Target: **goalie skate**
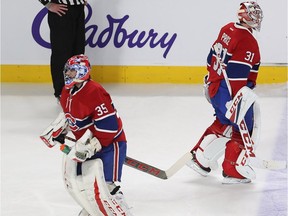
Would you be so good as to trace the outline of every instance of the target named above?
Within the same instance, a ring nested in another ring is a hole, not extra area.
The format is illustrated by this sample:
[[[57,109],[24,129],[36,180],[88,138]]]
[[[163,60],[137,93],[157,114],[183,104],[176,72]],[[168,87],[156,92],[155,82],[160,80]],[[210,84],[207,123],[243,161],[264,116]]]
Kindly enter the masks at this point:
[[[245,178],[241,179],[232,177],[227,175],[224,172],[223,174],[224,178],[222,182],[222,184],[244,184],[251,183],[251,179]]]
[[[84,209],[82,209],[80,213],[79,212],[78,216],[92,216]]]
[[[114,199],[115,199],[118,204],[120,204],[121,208],[125,211],[127,216],[133,216],[130,210],[131,210],[131,207],[129,207],[121,190],[120,191],[120,186],[116,186],[116,184],[114,183],[110,184],[107,184],[108,188],[111,192],[110,193]]]

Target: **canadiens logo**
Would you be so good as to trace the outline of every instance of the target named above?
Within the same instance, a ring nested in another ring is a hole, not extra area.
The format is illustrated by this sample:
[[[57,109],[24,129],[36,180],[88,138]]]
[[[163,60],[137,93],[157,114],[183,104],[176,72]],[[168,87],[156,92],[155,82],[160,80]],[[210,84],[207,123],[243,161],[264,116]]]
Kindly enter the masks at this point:
[[[76,123],[77,122],[75,118],[69,113],[66,113],[65,116],[68,122],[69,126],[72,131],[76,131],[80,129],[79,128]]]

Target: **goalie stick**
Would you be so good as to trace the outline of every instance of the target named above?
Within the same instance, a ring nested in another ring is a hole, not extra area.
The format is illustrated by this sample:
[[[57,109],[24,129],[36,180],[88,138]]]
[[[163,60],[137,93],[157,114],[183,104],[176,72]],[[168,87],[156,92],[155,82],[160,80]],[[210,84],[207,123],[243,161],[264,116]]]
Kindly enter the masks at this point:
[[[168,179],[181,169],[188,161],[192,159],[192,153],[188,152],[185,154],[174,163],[169,169],[165,170],[161,169],[146,163],[135,159],[128,156],[126,156],[124,164],[127,166],[151,175],[164,180]],[[70,147],[64,144],[63,143],[61,147],[60,150],[67,154],[69,153],[69,149]],[[74,142],[76,141],[75,139],[68,136],[65,136],[66,139]],[[85,158],[85,156],[82,157]]]
[[[192,159],[192,154],[189,152],[188,152],[185,154],[174,163],[169,169],[165,170],[163,170],[148,164],[129,157],[127,156],[124,164],[128,166],[156,177],[161,179],[165,180],[171,177],[183,167],[186,163]]]
[[[166,170],[164,170],[146,163],[127,156],[124,163],[125,165],[140,171],[151,175],[161,179],[165,180],[171,177],[181,169],[188,162],[192,159],[192,155],[189,151],[176,161],[171,167]],[[286,169],[287,167],[287,162],[285,161],[269,160],[263,160],[255,157],[251,157],[250,160],[251,165],[256,168],[263,169],[273,170]],[[68,140],[75,142],[76,141],[75,139],[68,136],[64,137]]]
[[[165,180],[169,179],[171,177],[181,169],[188,162],[192,159],[192,155],[190,151],[186,153],[174,163],[171,167],[166,170],[161,169],[141,161],[135,159],[128,156],[126,156],[124,164],[130,167],[153,176],[160,179]],[[253,159],[251,158],[250,162],[257,168],[274,170],[287,168],[287,164],[286,161],[284,161],[262,160],[254,157]],[[66,154],[68,154],[70,150],[70,147],[64,144],[62,144],[60,148],[60,150]],[[66,139],[74,142],[76,141],[75,139],[68,136],[65,136]],[[81,157],[81,154],[77,156]],[[83,158],[85,158],[85,155],[83,155]]]

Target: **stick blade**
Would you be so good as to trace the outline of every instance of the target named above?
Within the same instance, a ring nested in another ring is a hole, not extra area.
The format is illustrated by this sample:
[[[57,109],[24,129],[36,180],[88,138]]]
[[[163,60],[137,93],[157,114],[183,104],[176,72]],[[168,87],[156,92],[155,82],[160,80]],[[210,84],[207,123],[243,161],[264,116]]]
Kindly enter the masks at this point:
[[[287,161],[271,160],[261,160],[254,157],[251,157],[250,160],[251,165],[257,168],[265,169],[276,170],[287,169]]]
[[[190,161],[191,159],[192,161],[192,155],[190,151],[186,153],[177,161],[166,171],[167,178],[171,177],[173,175],[177,172],[184,166],[186,165],[186,163]]]

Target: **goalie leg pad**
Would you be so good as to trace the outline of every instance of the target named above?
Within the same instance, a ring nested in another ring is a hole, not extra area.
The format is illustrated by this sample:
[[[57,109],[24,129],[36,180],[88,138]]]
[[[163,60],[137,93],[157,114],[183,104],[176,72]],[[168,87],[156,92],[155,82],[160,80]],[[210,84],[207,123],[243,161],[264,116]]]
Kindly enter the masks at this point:
[[[237,172],[243,176],[244,177],[250,179],[256,179],[256,174],[254,170],[253,170],[251,166],[249,166],[249,158],[245,149],[243,149],[239,155],[237,159],[235,169],[236,167]]]
[[[214,170],[218,168],[218,164],[217,160],[224,154],[225,146],[226,142],[230,139],[232,127],[228,125],[224,125],[220,122],[218,118],[216,118],[216,119],[207,129],[202,136],[198,142],[192,150],[192,152],[194,152],[196,159],[199,163],[199,164],[205,168],[210,168]]]
[[[234,97],[232,101],[227,102],[226,107],[227,105],[227,111],[225,115],[230,121],[236,123],[238,126],[243,118],[244,119],[245,116],[248,110],[256,100],[257,99],[257,95],[249,88],[245,86],[241,88]]]
[[[89,202],[91,207],[97,212],[99,210],[101,211],[101,215],[128,215],[128,212],[125,211],[125,208],[120,205],[117,201],[110,193],[105,180],[103,170],[103,164],[101,159],[97,159],[91,160],[82,163],[82,178],[87,198]]]
[[[87,211],[91,216],[94,211],[91,207],[86,195],[85,192],[82,180],[82,176],[77,174],[77,168],[78,164],[76,161],[72,160],[66,155],[64,155],[63,158],[63,164],[62,168],[63,174],[63,178],[65,186],[68,192],[79,205]],[[100,214],[98,215],[101,215],[101,213],[99,210]]]
[[[230,138],[232,133],[232,126],[228,125],[225,125],[220,122],[219,118],[216,118],[214,122],[208,127],[202,136],[199,140],[197,144],[195,145],[191,151],[193,151],[197,150],[203,141],[205,137],[211,134],[213,134],[217,136],[218,137],[226,137]]]
[[[202,150],[204,151],[198,151],[200,150],[199,148],[196,152],[196,157],[201,164],[204,164],[211,168],[212,170],[216,170],[218,168],[218,164],[217,160],[224,154],[226,144],[229,140],[229,139],[225,137],[221,137],[213,140]]]
[[[196,150],[195,154],[198,161],[203,167],[209,167],[213,170],[217,170],[218,166],[217,160],[224,154],[225,146],[229,139],[225,137],[221,137],[219,138],[215,135],[214,134],[210,134],[204,138],[198,149]]]
[[[251,137],[252,141],[253,139],[254,145],[255,150],[259,142],[260,137],[259,139],[261,128],[261,119],[260,106],[258,102],[256,100],[253,106],[253,111],[254,115],[253,120],[254,118],[253,125],[254,123]]]
[[[247,164],[246,162],[241,164],[240,162],[242,162],[239,160],[243,160],[243,157],[246,153],[246,149],[245,151],[244,146],[233,140],[230,140],[226,145],[224,162],[222,164],[223,171],[225,175],[236,178],[240,179],[247,178],[251,179],[255,179],[255,175],[256,177],[254,170],[249,166],[245,164]]]

